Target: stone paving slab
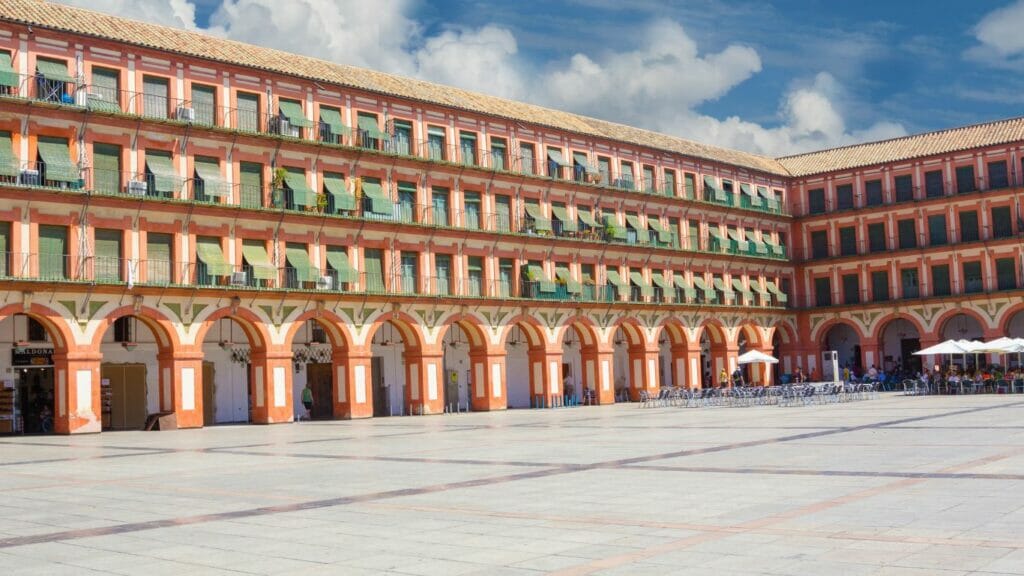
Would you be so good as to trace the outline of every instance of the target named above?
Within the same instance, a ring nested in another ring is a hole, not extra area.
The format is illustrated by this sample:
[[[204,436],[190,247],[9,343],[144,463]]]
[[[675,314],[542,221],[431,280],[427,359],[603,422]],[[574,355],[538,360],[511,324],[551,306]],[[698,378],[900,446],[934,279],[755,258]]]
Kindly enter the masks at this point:
[[[264,426],[229,426],[169,432],[126,432],[74,437],[0,437],[0,563],[4,574],[404,574],[408,575],[639,574],[700,574],[989,575],[1024,573],[1024,396],[916,397],[885,395],[876,400],[826,406],[687,409],[630,405]]]

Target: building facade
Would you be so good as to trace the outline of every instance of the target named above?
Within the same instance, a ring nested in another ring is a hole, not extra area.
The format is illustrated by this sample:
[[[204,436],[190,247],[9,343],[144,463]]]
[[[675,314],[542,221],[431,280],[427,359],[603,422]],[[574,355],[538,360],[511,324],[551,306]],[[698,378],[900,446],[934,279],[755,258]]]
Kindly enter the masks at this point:
[[[1024,137],[1017,120],[983,127],[958,142],[943,133],[777,160],[721,149],[598,120],[34,0],[1,0],[0,5],[0,341],[0,427],[73,433],[138,427],[149,413],[173,413],[182,428],[221,422],[283,423],[302,413],[302,389],[313,390],[313,418],[345,418],[627,401],[665,385],[713,386],[743,351],[755,349],[781,357],[779,372],[816,369],[822,348],[839,349],[845,361],[866,365],[892,361],[916,340],[924,346],[950,326],[968,325],[948,312],[959,308],[986,335],[1015,328],[1020,267],[1017,150]],[[973,167],[974,189],[950,188],[966,167]],[[776,374],[755,365],[748,378],[768,384]],[[942,195],[932,196],[926,184],[942,171]],[[976,236],[964,235],[964,214],[974,211]]]

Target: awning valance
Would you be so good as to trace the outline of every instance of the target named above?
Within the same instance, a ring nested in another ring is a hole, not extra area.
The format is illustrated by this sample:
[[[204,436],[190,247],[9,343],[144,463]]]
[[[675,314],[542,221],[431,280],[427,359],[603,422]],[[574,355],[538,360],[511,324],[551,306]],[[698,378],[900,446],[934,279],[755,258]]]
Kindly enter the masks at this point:
[[[274,280],[277,276],[277,271],[271,262],[266,249],[264,246],[249,244],[243,244],[242,249],[243,256],[246,262],[250,267],[252,272],[253,278],[263,280]]]
[[[649,296],[653,295],[653,287],[645,282],[642,274],[638,272],[630,272],[630,279],[632,284],[640,288],[641,295],[645,296]]]
[[[582,292],[582,286],[580,282],[576,282],[571,276],[570,270],[567,267],[559,266],[555,269],[556,277],[566,285],[567,292],[573,294],[578,294]]]
[[[295,205],[300,206],[316,206],[316,194],[308,184],[304,172],[293,170],[287,170],[285,176],[285,183],[292,192],[292,200]]]
[[[296,279],[300,282],[317,282],[320,276],[318,268],[314,267],[305,248],[297,246],[288,246],[286,249],[286,259],[289,266],[295,270]]]
[[[593,228],[599,228],[600,226],[594,218],[591,211],[577,208],[577,213],[579,220],[589,227]]]
[[[380,131],[377,120],[376,118],[367,116],[358,116],[358,126],[360,130],[366,132],[369,138],[378,139],[386,139],[388,135]]]
[[[394,209],[394,205],[390,197],[385,194],[380,183],[363,180],[361,185],[361,189],[364,196],[370,200],[370,211],[375,214],[386,215],[393,215]]]
[[[552,211],[552,215],[561,222],[563,231],[568,232],[576,232],[578,229],[577,221],[569,218],[567,208],[553,205],[551,209]]]
[[[333,198],[335,210],[343,210],[350,211],[356,209],[356,201],[354,196],[347,191],[344,180],[341,175],[329,175],[325,174],[323,179],[325,192]]]
[[[196,244],[196,253],[197,259],[206,265],[206,273],[211,276],[227,276],[231,274],[232,269],[231,265],[226,262],[219,242],[213,239],[199,239]]]
[[[215,160],[195,159],[195,171],[199,178],[202,179],[204,186],[204,193],[209,196],[226,196],[228,192],[226,182],[221,176],[219,164]]]
[[[278,102],[280,113],[287,118],[291,126],[304,127],[312,127],[313,123],[308,120],[304,115],[302,109],[301,104],[297,102],[281,99]]]
[[[524,203],[524,209],[527,214],[534,222],[534,228],[538,231],[552,231],[551,220],[545,217],[540,209],[539,205],[531,203]]]
[[[358,271],[350,264],[347,253],[344,250],[328,248],[326,255],[327,264],[336,274],[338,283],[354,282],[358,281]]]
[[[569,164],[565,162],[561,151],[556,149],[548,149],[547,154],[550,161],[554,162],[561,167],[569,167]]]
[[[327,108],[320,108],[320,120],[327,126],[331,133],[337,136],[345,136],[350,134],[350,128],[344,125],[339,110]]]
[[[61,140],[44,140],[40,138],[37,145],[39,154],[43,161],[46,179],[52,181],[69,182],[77,182],[80,178],[79,170],[76,164],[71,161],[69,147],[67,141]]]
[[[70,83],[76,80],[68,74],[68,68],[67,63],[38,59],[36,62],[36,69],[39,75],[49,81]]]

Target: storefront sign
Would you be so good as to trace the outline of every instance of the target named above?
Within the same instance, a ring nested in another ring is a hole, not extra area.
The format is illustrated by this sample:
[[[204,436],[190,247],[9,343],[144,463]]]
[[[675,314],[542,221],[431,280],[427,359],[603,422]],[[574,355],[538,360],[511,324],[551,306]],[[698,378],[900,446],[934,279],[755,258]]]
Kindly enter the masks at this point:
[[[53,366],[53,348],[38,348],[16,347],[12,349],[12,361],[11,363],[13,367],[32,367]]]

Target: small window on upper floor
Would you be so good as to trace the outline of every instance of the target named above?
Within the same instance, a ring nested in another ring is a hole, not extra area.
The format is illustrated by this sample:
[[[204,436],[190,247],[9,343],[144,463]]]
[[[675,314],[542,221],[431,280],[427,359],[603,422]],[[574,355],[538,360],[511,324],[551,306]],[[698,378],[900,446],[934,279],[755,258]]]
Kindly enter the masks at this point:
[[[91,84],[87,87],[86,104],[90,110],[117,113],[121,112],[120,72],[115,69],[93,66],[91,74]]]
[[[1000,161],[992,162],[988,162],[988,189],[999,189],[1009,187],[1009,180],[1007,167],[1007,163],[1004,159]]]
[[[460,131],[459,135],[460,157],[461,163],[465,165],[477,165],[477,137],[476,133],[467,131]]]
[[[441,161],[446,160],[446,132],[443,127],[429,125],[427,129],[428,138],[427,143],[427,152],[429,160]]]
[[[841,210],[853,209],[854,205],[853,184],[844,184],[836,187],[837,208]]]
[[[5,50],[0,50],[0,95],[17,95],[21,81],[20,77],[13,67],[11,53]]]
[[[217,116],[216,87],[212,86],[193,83],[191,87],[191,106],[193,110],[193,117],[192,121],[196,124],[206,126],[217,126]]]
[[[957,193],[967,193],[977,191],[977,186],[975,178],[974,166],[970,165],[957,167],[955,173],[956,173]]]
[[[248,132],[259,132],[261,127],[260,114],[260,95],[256,93],[251,93],[239,91],[236,96],[236,108],[234,112],[234,125],[238,130]]]
[[[822,188],[808,190],[808,214],[822,214],[826,212],[825,194],[825,190]]]
[[[147,75],[143,77],[142,111],[142,115],[149,118],[164,119],[169,118],[171,106],[171,100],[169,94],[169,81],[167,78]]]
[[[33,92],[32,97],[37,100],[66,104],[74,104],[75,78],[69,73],[67,61],[47,58],[36,58],[36,73],[34,81],[30,87]]]

